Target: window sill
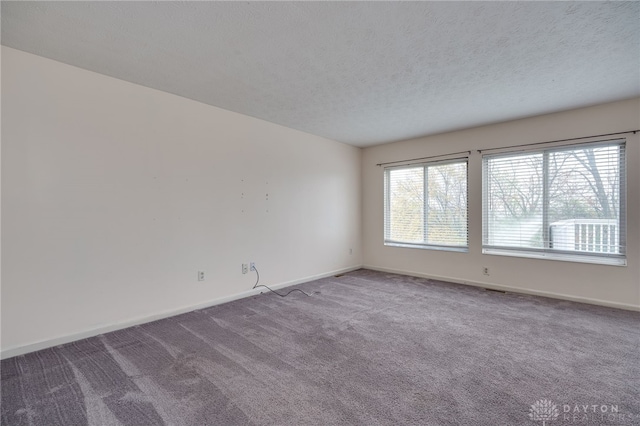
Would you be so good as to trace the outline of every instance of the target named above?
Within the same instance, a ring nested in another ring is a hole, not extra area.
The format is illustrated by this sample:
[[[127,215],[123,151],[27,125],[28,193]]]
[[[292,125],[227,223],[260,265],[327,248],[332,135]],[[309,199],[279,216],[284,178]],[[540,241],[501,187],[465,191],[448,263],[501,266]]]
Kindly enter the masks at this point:
[[[408,243],[402,243],[385,241],[384,244],[386,246],[404,248],[420,249],[429,250],[445,251],[466,253],[469,251],[467,247],[439,246],[441,245],[414,244]]]
[[[627,266],[627,262],[626,258],[620,257],[612,257],[562,253],[538,252],[514,250],[491,248],[484,248],[482,251],[483,254],[515,257],[530,258],[549,260],[583,263],[617,266]]]

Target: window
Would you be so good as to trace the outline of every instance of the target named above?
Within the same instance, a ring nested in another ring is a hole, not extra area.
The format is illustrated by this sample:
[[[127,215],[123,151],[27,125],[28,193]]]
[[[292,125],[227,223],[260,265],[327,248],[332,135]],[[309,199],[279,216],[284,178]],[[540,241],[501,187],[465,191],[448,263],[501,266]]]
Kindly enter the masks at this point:
[[[584,262],[625,265],[625,145],[623,140],[617,140],[514,153],[491,154],[483,156],[483,253],[546,258]]]
[[[391,167],[385,169],[385,245],[467,251],[467,159],[407,166]]]

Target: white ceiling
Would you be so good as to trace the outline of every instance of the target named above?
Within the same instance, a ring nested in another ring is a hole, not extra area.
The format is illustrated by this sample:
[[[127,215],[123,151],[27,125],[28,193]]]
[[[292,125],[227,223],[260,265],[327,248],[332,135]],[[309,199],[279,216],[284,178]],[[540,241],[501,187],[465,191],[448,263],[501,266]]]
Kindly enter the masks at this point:
[[[640,95],[640,2],[159,2],[2,2],[2,44],[76,66],[357,146],[371,145],[628,98]]]

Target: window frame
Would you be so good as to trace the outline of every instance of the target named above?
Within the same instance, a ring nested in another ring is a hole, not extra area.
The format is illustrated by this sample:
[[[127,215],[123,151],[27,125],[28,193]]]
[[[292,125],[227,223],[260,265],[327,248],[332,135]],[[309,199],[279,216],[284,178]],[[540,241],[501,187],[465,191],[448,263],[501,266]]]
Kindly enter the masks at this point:
[[[434,250],[457,252],[461,252],[465,253],[469,251],[469,156],[433,161],[407,164],[384,167],[383,172],[384,187],[383,194],[384,207],[383,218],[383,242],[384,246],[395,247]],[[466,241],[465,245],[455,245],[437,244],[422,242],[405,242],[392,240],[388,238],[388,230],[390,227],[387,222],[390,218],[390,180],[389,175],[392,170],[408,169],[422,167],[424,171],[423,185],[424,221],[425,237],[427,232],[428,198],[428,182],[427,178],[428,174],[428,168],[434,166],[446,165],[449,164],[465,164],[465,195],[466,219],[465,223],[466,233]]]
[[[627,249],[626,245],[627,221],[627,157],[626,138],[618,138],[609,140],[596,140],[567,144],[557,144],[552,146],[527,149],[512,149],[482,155],[482,254],[542,259],[619,266],[627,266]],[[618,146],[619,152],[619,164],[618,169],[619,187],[618,191],[619,215],[617,228],[618,236],[619,253],[610,253],[564,250],[550,248],[551,240],[549,233],[548,161],[549,153],[566,151],[574,149],[606,147],[613,147]],[[502,246],[488,244],[489,238],[488,220],[489,178],[488,161],[494,158],[514,157],[520,155],[532,155],[541,153],[543,157],[543,168],[542,181],[543,197],[542,216],[543,248]]]

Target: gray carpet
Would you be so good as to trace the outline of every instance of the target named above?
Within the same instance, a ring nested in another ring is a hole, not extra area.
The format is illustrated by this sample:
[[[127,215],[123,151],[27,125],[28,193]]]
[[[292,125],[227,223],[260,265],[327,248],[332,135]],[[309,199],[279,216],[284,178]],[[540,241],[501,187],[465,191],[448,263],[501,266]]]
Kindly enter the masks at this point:
[[[2,361],[2,425],[381,425],[543,425],[578,424],[640,424],[640,313],[521,295],[495,293],[472,287],[363,270],[300,285],[307,292],[320,291],[309,298],[296,291],[284,299],[272,294],[264,294]],[[531,406],[543,398],[552,402],[558,410],[545,412]]]

